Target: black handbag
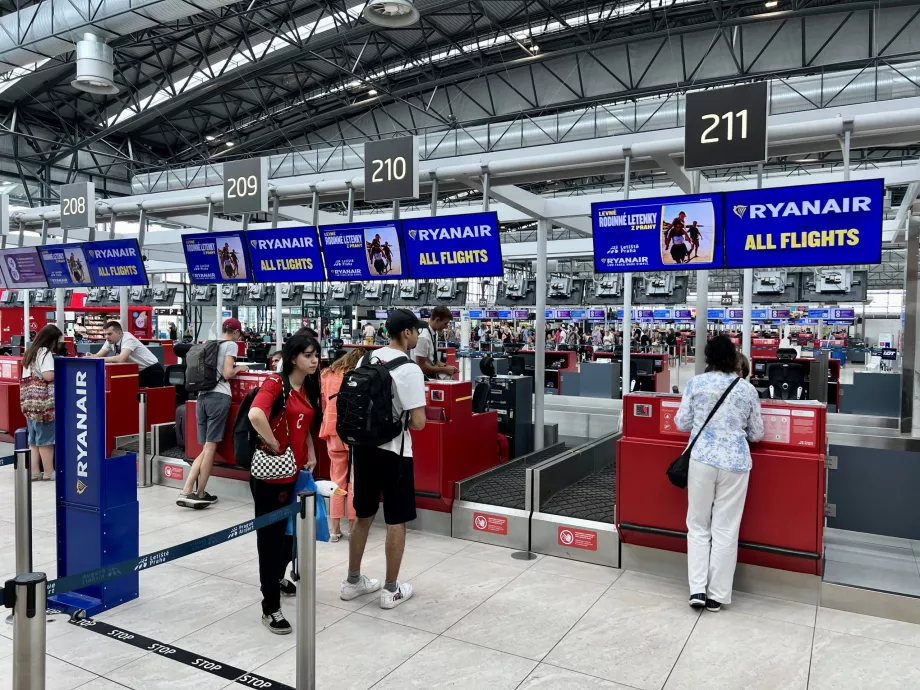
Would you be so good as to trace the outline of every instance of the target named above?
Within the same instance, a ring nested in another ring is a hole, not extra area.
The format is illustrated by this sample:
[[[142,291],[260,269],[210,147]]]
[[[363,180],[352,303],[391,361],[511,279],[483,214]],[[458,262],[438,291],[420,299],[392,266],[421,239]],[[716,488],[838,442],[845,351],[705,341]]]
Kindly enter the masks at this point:
[[[725,400],[730,392],[741,379],[737,376],[728,386],[709,414],[700,430],[680,456],[670,464],[666,472],[669,480],[673,485],[679,488],[687,488],[689,465],[692,450],[696,442],[709,422]]]

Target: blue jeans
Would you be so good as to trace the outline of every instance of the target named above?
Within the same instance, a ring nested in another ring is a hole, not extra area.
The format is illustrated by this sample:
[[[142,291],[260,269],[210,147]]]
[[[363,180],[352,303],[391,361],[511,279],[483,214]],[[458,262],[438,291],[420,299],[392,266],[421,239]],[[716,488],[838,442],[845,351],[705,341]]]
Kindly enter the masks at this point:
[[[52,446],[55,442],[55,421],[45,422],[37,422],[27,419],[28,442],[30,446]]]

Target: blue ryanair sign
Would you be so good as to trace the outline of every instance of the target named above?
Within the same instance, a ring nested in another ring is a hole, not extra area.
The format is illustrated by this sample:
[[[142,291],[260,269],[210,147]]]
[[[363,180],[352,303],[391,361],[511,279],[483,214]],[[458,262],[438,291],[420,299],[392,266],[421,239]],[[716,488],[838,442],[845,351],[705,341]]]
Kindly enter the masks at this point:
[[[881,259],[884,183],[881,179],[732,192],[725,194],[725,266],[732,268],[815,266],[879,263]]]
[[[459,278],[470,277],[496,277],[502,275],[502,259],[497,212],[483,212],[459,215],[406,219],[402,221],[406,254],[410,275],[417,279]]]

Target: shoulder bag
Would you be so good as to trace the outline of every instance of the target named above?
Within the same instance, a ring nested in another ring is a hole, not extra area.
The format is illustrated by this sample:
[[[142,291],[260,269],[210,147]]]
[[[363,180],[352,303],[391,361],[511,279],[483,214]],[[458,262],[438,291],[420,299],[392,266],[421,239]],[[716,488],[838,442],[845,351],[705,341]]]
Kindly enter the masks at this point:
[[[20,396],[21,410],[25,418],[36,423],[45,423],[54,421],[54,383],[45,381],[40,375],[35,374],[35,367],[37,363],[34,359],[29,368],[29,375],[20,381]]]
[[[696,442],[709,422],[725,400],[730,392],[741,379],[737,376],[728,386],[707,417],[702,427],[681,455],[668,466],[667,473],[668,478],[673,485],[679,488],[687,488],[689,465],[692,450]]]
[[[290,386],[287,376],[282,374],[283,391],[282,389],[283,403],[279,419],[283,419],[285,425],[287,429],[288,445],[279,455],[274,455],[264,449],[262,443],[257,447],[253,455],[250,473],[253,478],[263,481],[267,480],[292,479],[297,475],[298,470],[296,461],[290,441],[290,434],[286,414],[286,405],[290,390]],[[276,423],[275,431],[279,427]]]

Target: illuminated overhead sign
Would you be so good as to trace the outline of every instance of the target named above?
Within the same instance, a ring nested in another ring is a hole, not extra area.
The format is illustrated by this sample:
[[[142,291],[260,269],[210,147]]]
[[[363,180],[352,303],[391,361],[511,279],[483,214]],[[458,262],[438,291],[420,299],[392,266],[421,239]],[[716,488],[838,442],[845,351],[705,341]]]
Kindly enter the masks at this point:
[[[725,194],[725,266],[732,268],[819,266],[879,263],[881,259],[884,183],[881,179],[732,192]]]
[[[252,231],[247,231],[245,235],[252,268],[253,281],[262,283],[324,281],[325,276],[316,228],[309,226]]]
[[[49,287],[62,287],[67,288],[92,285],[92,277],[89,270],[83,244],[44,246],[39,252],[42,263],[48,282]]]
[[[47,288],[48,284],[36,246],[4,250],[0,255],[0,267],[6,286],[11,289],[22,288]]]
[[[632,272],[720,268],[723,264],[722,235],[722,198],[720,194],[705,194],[650,199],[592,203],[592,215],[595,270],[599,272]]]
[[[351,281],[408,278],[408,273],[403,256],[399,221],[378,221],[374,222],[327,225],[320,227],[328,281]]]
[[[502,277],[502,257],[497,213],[492,212],[409,219],[401,221],[410,275],[417,279],[457,278],[468,277]]]
[[[185,254],[189,276],[191,283],[251,282],[252,278],[248,266],[245,235],[241,230],[232,232],[186,235],[182,235],[182,243]]]
[[[147,286],[148,279],[137,239],[111,240],[84,244],[83,247],[92,281],[97,286]]]

